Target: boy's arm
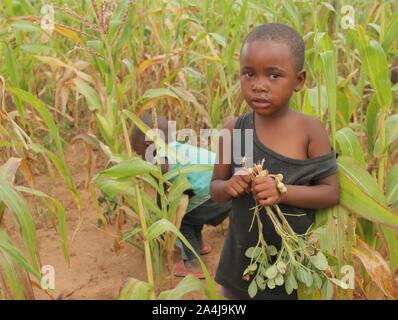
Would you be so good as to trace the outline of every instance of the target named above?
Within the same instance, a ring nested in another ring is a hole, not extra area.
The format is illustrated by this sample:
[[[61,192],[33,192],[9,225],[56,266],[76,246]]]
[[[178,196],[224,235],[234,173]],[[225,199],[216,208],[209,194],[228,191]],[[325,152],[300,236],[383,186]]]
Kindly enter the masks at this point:
[[[250,178],[248,174],[241,175],[235,174],[231,176],[231,143],[223,143],[222,135],[220,136],[218,152],[217,153],[216,162],[214,166],[212,180],[210,186],[210,193],[213,200],[220,203],[229,201],[233,197],[238,197],[242,195],[250,193]],[[232,140],[232,131],[236,122],[236,118],[226,123],[225,127],[228,131]],[[222,155],[227,155],[226,160]]]
[[[338,203],[339,199],[339,186],[337,174],[332,175],[314,182],[314,185],[308,186],[287,185],[287,193],[281,196],[281,202],[286,204],[304,208],[315,209],[327,208]],[[308,156],[310,158],[318,157],[327,154],[331,152],[331,148],[327,134],[322,124],[318,119],[310,118],[308,121],[308,135],[309,139]]]
[[[219,141],[219,145],[213,170],[213,175],[211,180],[210,189],[210,194],[213,200],[220,203],[229,201],[232,197],[227,193],[225,191],[228,180],[231,176],[231,165],[228,160],[223,158],[223,154],[231,154],[230,146],[223,142],[221,135]],[[234,127],[236,122],[236,118],[235,118],[226,123],[224,129],[227,129],[232,138],[232,131]]]

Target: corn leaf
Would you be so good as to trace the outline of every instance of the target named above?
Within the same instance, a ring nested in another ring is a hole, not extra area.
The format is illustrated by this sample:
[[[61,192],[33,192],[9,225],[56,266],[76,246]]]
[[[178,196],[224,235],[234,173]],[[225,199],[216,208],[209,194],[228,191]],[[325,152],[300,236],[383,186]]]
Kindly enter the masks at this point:
[[[338,143],[343,156],[347,156],[356,159],[363,168],[365,167],[366,163],[363,154],[362,150],[361,145],[354,131],[350,128],[346,127],[339,130],[336,134],[336,139]]]
[[[17,261],[19,265],[23,267],[25,270],[31,274],[40,282],[41,276],[39,269],[39,268],[29,262],[24,256],[19,249],[12,244],[11,240],[7,234],[2,230],[0,228],[0,250]]]
[[[385,51],[388,51],[393,43],[398,37],[398,11],[395,11],[394,15],[389,19],[389,24],[388,24],[384,33],[383,41],[382,42],[382,46]]]
[[[377,135],[378,127],[378,112],[377,99],[375,95],[373,95],[367,107],[366,119],[366,123],[367,131],[366,130],[368,145],[368,153],[371,154],[373,153],[375,143]]]
[[[149,284],[149,283],[145,282],[135,279],[131,278],[123,288],[119,296],[119,300],[147,300],[150,298],[151,294],[150,294],[153,290]]]
[[[20,192],[26,193],[32,195],[50,200],[53,204],[56,209],[57,214],[58,218],[58,232],[60,237],[61,243],[63,250],[64,257],[67,263],[69,263],[69,254],[67,234],[66,224],[65,211],[61,203],[56,199],[50,196],[43,192],[29,188],[21,186],[17,186],[16,189]]]
[[[376,201],[368,195],[356,184],[356,180],[346,174],[342,171],[339,175],[340,183],[340,202],[345,208],[353,213],[365,218],[371,221],[380,223],[398,229],[398,216]],[[357,177],[360,179],[363,177]]]
[[[174,289],[164,291],[159,294],[158,299],[159,300],[178,300],[182,299],[184,295],[190,292],[198,290],[203,290],[204,288],[201,281],[197,278],[193,276],[189,275],[188,275],[181,280]]]
[[[360,54],[362,63],[365,69],[376,95],[379,106],[386,109],[390,107],[392,100],[390,74],[386,57],[382,47],[377,41],[373,40],[369,41],[362,27],[363,26],[357,26],[356,33],[355,42]]]
[[[397,164],[387,172],[387,177],[386,192],[388,205],[392,205],[394,203],[398,201],[398,164]]]
[[[217,297],[216,288],[214,282],[211,277],[208,271],[206,266],[200,257],[196,252],[191,245],[187,240],[176,227],[169,221],[165,219],[161,219],[156,222],[149,227],[148,232],[148,239],[153,240],[157,238],[164,233],[169,231],[177,235],[177,236],[184,244],[188,249],[192,251],[192,252],[198,260],[201,266],[203,272],[205,276],[207,285],[207,294],[210,299],[216,299]]]
[[[0,202],[4,202],[7,207],[9,208],[16,218],[19,224],[21,232],[22,239],[28,251],[31,261],[32,265],[38,273],[40,263],[38,262],[40,261],[35,227],[32,216],[28,207],[25,201],[6,179],[0,177]]]
[[[84,80],[77,78],[72,81],[75,85],[76,90],[86,98],[87,104],[90,111],[93,111],[98,110],[102,115],[103,111],[103,107],[100,99],[96,91],[88,84]]]

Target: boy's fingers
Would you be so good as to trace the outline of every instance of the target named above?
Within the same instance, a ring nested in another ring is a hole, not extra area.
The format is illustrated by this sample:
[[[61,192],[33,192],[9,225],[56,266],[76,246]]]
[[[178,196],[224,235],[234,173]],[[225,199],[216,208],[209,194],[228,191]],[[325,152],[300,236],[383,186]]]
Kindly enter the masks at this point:
[[[249,184],[251,181],[251,179],[249,175],[247,174],[245,175],[240,175],[240,176],[243,180],[244,182]]]
[[[244,187],[241,186],[237,183],[236,183],[233,185],[233,189],[239,194],[237,195],[242,194],[245,190],[244,191]]]
[[[237,179],[236,181],[238,185],[242,187],[244,189],[245,189],[249,186],[248,185],[245,181],[241,179]]]
[[[269,191],[263,191],[261,192],[256,194],[256,198],[259,200],[262,200],[270,198],[272,196]]]
[[[261,184],[263,184],[267,182],[269,178],[270,177],[258,176],[253,180],[254,185]]]
[[[269,206],[277,203],[276,199],[274,197],[270,197],[266,199],[264,199],[259,201],[260,204],[264,206]]]
[[[232,188],[230,187],[226,189],[226,192],[233,197],[237,197],[238,195],[238,193]]]
[[[256,184],[258,185],[254,185],[252,188],[252,189],[254,193],[258,193],[268,189],[268,186],[265,184]]]

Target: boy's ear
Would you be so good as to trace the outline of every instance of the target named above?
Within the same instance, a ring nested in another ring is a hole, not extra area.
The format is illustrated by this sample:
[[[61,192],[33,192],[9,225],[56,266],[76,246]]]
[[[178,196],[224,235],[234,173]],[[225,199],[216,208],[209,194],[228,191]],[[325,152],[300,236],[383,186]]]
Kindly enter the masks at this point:
[[[296,83],[294,90],[296,92],[301,90],[305,82],[306,78],[306,72],[304,69],[297,74]]]

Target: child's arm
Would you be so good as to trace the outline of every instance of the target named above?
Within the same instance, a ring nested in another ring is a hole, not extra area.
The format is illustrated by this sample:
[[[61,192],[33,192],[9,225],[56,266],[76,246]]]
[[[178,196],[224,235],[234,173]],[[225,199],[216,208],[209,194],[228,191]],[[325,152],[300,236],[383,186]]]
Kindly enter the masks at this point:
[[[216,159],[216,163],[214,166],[212,180],[210,186],[210,193],[213,200],[220,203],[229,201],[233,197],[237,197],[250,192],[250,185],[251,181],[248,175],[236,175],[231,176],[231,162],[223,158],[223,154],[231,155],[230,145],[224,145],[220,136],[218,152]],[[232,137],[232,131],[236,123],[236,119],[233,119],[226,124],[224,128],[228,130],[231,137]]]
[[[339,187],[337,175],[335,174],[314,182],[314,185],[307,186],[295,185],[286,185],[288,192],[282,195],[278,192],[275,181],[269,177],[257,177],[253,183],[253,192],[260,204],[267,206],[274,204],[281,203],[298,207],[312,209],[317,209],[329,207],[338,203],[339,199]],[[309,158],[318,157],[330,153],[331,149],[327,134],[320,121],[315,119],[310,119],[307,126],[309,143],[308,148],[308,154]]]

